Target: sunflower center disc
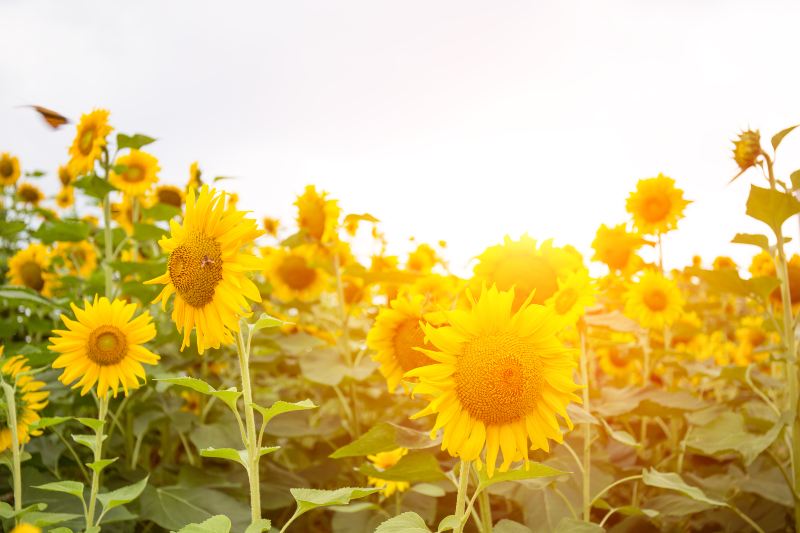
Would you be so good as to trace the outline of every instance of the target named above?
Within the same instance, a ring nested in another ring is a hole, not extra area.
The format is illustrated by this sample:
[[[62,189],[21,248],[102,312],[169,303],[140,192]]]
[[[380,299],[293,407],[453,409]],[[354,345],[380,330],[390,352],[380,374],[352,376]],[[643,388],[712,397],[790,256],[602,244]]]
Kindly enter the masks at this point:
[[[44,287],[44,281],[41,268],[39,264],[31,261],[23,264],[20,269],[21,276],[26,287],[39,291]]]
[[[175,248],[170,255],[168,266],[169,276],[178,293],[187,304],[195,308],[202,308],[213,300],[216,287],[222,279],[222,270],[221,247],[217,240],[196,231],[188,236],[183,244]]]
[[[90,128],[83,132],[80,138],[79,145],[79,150],[83,156],[88,156],[91,152],[94,141],[94,129]]]
[[[422,347],[424,344],[424,333],[420,327],[417,319],[406,319],[397,329],[393,341],[396,358],[403,371],[408,371],[416,368],[435,363],[431,359],[424,354],[414,349],[416,347]]]
[[[37,190],[30,187],[19,188],[19,193],[21,198],[26,202],[31,203],[37,202],[39,199],[39,195]]]
[[[650,222],[658,222],[664,219],[671,207],[671,204],[668,198],[663,196],[650,196],[645,200],[643,212],[645,219]]]
[[[567,313],[575,304],[578,298],[578,294],[576,290],[570,287],[565,289],[556,296],[555,303],[555,309],[558,314],[562,315]]]
[[[137,183],[142,181],[145,177],[145,171],[143,167],[139,165],[129,165],[125,171],[122,175],[124,181],[131,183]]]
[[[645,292],[643,299],[646,306],[653,311],[663,311],[667,306],[667,299],[666,295],[663,291],[656,289]]]
[[[463,353],[457,360],[454,378],[456,382],[456,393],[461,403],[471,415],[488,425],[510,423],[521,419],[533,411],[540,396],[542,385],[542,363],[531,346],[514,336],[505,334],[487,336],[465,343]]]
[[[114,326],[109,325],[105,325],[97,328],[92,331],[89,338],[88,349],[88,358],[95,363],[101,366],[107,366],[117,364],[124,359],[127,352],[127,344],[125,334]]]
[[[13,166],[10,160],[4,158],[4,159],[0,160],[0,174],[4,177],[10,177],[13,172]]]
[[[281,263],[278,269],[278,273],[281,279],[293,290],[303,290],[310,286],[316,279],[316,271],[308,266],[307,262],[303,257],[293,256],[287,256]]]
[[[494,277],[500,290],[510,290],[512,286],[516,286],[514,308],[518,309],[529,295],[532,290],[537,290],[532,300],[533,303],[541,304],[555,293],[558,288],[556,272],[547,260],[536,257],[514,257],[502,262],[498,267]]]
[[[159,204],[160,203],[173,206],[179,208],[182,206],[182,200],[180,194],[174,190],[161,188],[157,192]]]

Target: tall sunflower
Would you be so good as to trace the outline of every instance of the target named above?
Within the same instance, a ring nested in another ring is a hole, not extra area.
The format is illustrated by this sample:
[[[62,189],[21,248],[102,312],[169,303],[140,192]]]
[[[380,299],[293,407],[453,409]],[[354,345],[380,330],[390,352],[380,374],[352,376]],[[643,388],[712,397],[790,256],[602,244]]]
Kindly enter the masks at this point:
[[[158,203],[175,207],[181,209],[185,200],[185,194],[183,190],[178,187],[171,185],[161,185],[156,187],[151,200],[154,204]]]
[[[593,258],[605,264],[613,271],[629,271],[632,265],[637,263],[636,251],[646,242],[641,236],[627,231],[625,224],[609,227],[604,224],[598,228],[592,247],[595,252]]]
[[[36,380],[28,373],[31,369],[26,358],[20,355],[16,355],[6,360],[0,368],[0,372],[4,380],[15,386],[15,397],[17,425],[17,441],[23,444],[29,442],[30,438],[41,434],[40,430],[32,430],[31,426],[40,419],[39,412],[46,406],[49,393],[42,389],[46,386],[44,382]],[[12,445],[12,435],[5,409],[3,407],[0,411],[0,452],[7,450]],[[4,347],[0,346],[0,359],[2,359]]]
[[[408,453],[408,449],[403,447],[390,451],[382,452],[372,455],[368,455],[367,458],[378,470],[385,470],[394,466],[398,463],[400,459]],[[368,484],[381,489],[381,494],[386,498],[390,497],[396,492],[403,492],[411,486],[409,482],[383,480],[377,477],[368,476]]]
[[[108,122],[110,111],[98,109],[82,116],[77,126],[76,135],[68,153],[71,157],[68,167],[74,177],[92,171],[95,163],[100,158],[107,143],[107,137],[113,129]]]
[[[506,236],[503,244],[489,247],[478,257],[478,262],[474,268],[473,289],[478,290],[482,284],[496,285],[499,290],[506,291],[515,288],[515,308],[519,307],[534,290],[533,303],[541,304],[558,290],[558,280],[581,267],[581,258],[566,248],[554,247],[551,240],[544,241],[539,247],[536,241],[526,234],[516,241]]]
[[[265,250],[265,273],[272,287],[272,293],[278,299],[286,303],[294,301],[310,302],[316,300],[325,289],[328,281],[328,274],[315,264],[317,247],[306,245],[290,249],[286,248],[274,248]]]
[[[133,221],[134,211],[132,197],[124,194],[120,202],[111,204],[111,209],[112,219],[116,221],[119,225],[128,235],[132,235],[134,230],[134,219]]]
[[[53,253],[62,258],[63,262],[70,272],[86,278],[90,276],[97,268],[97,252],[94,246],[90,243],[86,241],[80,241],[76,242],[58,242]]]
[[[16,253],[8,262],[9,270],[7,274],[12,285],[24,286],[46,296],[52,296],[57,281],[50,269],[51,263],[51,253],[45,246],[39,243],[32,243],[27,248]]]
[[[30,183],[19,183],[16,193],[19,200],[25,204],[32,206],[38,206],[40,202],[44,199],[44,193],[36,186]]]
[[[625,314],[636,321],[645,328],[660,328],[671,325],[678,319],[683,311],[684,299],[676,283],[655,271],[646,271],[639,280],[629,286],[625,306]]]
[[[636,191],[631,193],[626,202],[626,209],[633,217],[635,226],[644,234],[653,234],[664,233],[676,228],[678,222],[683,216],[684,209],[690,202],[683,198],[683,191],[675,187],[675,180],[660,173],[657,177],[638,180]]]
[[[572,381],[576,365],[575,356],[555,338],[561,324],[546,307],[529,303],[531,296],[514,312],[515,292],[483,288],[477,302],[470,293],[471,310],[447,311],[448,326],[436,328],[427,323],[424,328],[425,335],[438,350],[420,349],[438,363],[413,369],[405,375],[421,380],[413,391],[429,398],[430,404],[411,418],[437,414],[431,435],[444,428],[442,448],[464,461],[481,461],[482,451],[489,477],[493,476],[499,452],[503,451],[500,471],[506,471],[513,461],[528,460],[529,440],[533,449],[549,450],[548,438],[558,442],[564,442],[556,415],[560,415],[571,430],[572,425],[565,408],[572,401],[581,402],[574,392],[580,387]]]
[[[74,194],[73,187],[69,186],[66,186],[61,188],[60,192],[55,196],[56,204],[62,209],[66,209],[74,204]]]
[[[317,242],[326,243],[335,240],[340,214],[340,209],[336,200],[328,199],[326,192],[317,192],[315,186],[309,184],[302,195],[298,197],[295,203],[298,209],[297,223],[300,229],[305,231],[311,239]]]
[[[559,281],[559,289],[544,304],[551,309],[556,318],[562,321],[562,323],[571,325],[576,324],[587,308],[595,303],[595,291],[588,273],[584,268],[568,275],[563,282]]]
[[[18,158],[7,152],[0,153],[0,186],[13,185],[19,178],[21,174],[20,166]]]
[[[153,303],[161,301],[164,310],[171,295],[176,294],[172,315],[179,332],[183,332],[182,349],[190,344],[191,330],[196,329],[198,351],[202,353],[207,349],[234,342],[232,332],[239,332],[239,318],[251,314],[248,300],[261,301],[259,290],[247,276],[247,271],[262,269],[261,261],[251,254],[241,249],[263,234],[254,220],[246,217],[246,213],[225,206],[224,194],[204,185],[196,197],[194,189],[189,191],[182,223],[171,220],[171,235],[160,240],[159,244],[169,255],[167,273],[144,283],[166,285]]]
[[[68,165],[60,165],[58,169],[58,177],[62,187],[67,187],[73,184],[74,178],[73,174],[71,173]]]
[[[117,299],[112,302],[108,298],[96,296],[93,303],[85,300],[83,309],[71,304],[76,320],[61,316],[67,330],[53,330],[54,336],[50,338],[50,350],[60,354],[52,363],[53,369],[65,369],[58,379],[64,384],[81,389],[81,396],[87,393],[97,384],[97,396],[104,398],[110,393],[116,398],[120,384],[126,396],[130,390],[137,389],[145,378],[144,364],[155,365],[160,357],[143,346],[157,335],[149,312],[145,311],[133,319],[137,306]]]
[[[115,167],[121,167],[120,172],[112,171],[109,177],[109,182],[129,196],[143,196],[158,179],[158,173],[160,169],[157,158],[146,152],[134,149],[129,153],[116,159]]]
[[[373,351],[372,358],[380,364],[379,370],[386,380],[390,392],[395,392],[405,373],[418,367],[432,364],[436,362],[417,349],[425,346],[425,336],[420,323],[423,319],[423,307],[425,299],[421,294],[409,297],[401,297],[391,301],[389,306],[380,310],[370,331],[367,336],[367,346]]]

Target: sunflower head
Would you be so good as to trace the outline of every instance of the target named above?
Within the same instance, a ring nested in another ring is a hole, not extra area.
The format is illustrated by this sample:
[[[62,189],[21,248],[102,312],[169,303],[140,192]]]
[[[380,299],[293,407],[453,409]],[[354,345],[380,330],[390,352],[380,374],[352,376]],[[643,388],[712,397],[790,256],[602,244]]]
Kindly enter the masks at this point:
[[[51,296],[56,284],[56,279],[50,268],[51,264],[51,253],[45,246],[39,243],[32,243],[25,249],[18,252],[8,262],[9,269],[8,276],[11,284],[26,287],[40,293],[45,296]]]
[[[21,523],[14,527],[11,531],[11,533],[42,533],[41,528],[31,524],[25,523]]]
[[[155,188],[152,199],[153,203],[157,203],[167,205],[181,209],[183,205],[185,197],[184,191],[178,187],[170,185],[160,185]]]
[[[638,230],[645,234],[653,234],[664,233],[676,228],[678,222],[684,215],[684,209],[690,202],[683,198],[683,191],[675,187],[675,181],[671,178],[660,174],[656,177],[639,180],[635,191],[631,193],[626,202],[626,209],[633,217],[634,223]]]
[[[404,456],[408,453],[408,449],[400,447],[394,450],[379,453],[372,455],[368,455],[367,458],[377,470],[381,471],[395,466],[400,460]],[[406,490],[410,487],[410,483],[384,480],[379,478],[370,476],[367,481],[370,485],[381,489],[381,493],[386,499],[396,492],[402,492]]]
[[[759,156],[763,153],[760,143],[760,131],[745,130],[741,133],[736,141],[733,141],[734,146],[733,153],[733,157],[742,172],[755,165]]]
[[[660,328],[671,325],[676,321],[683,311],[684,299],[676,283],[660,274],[654,271],[646,271],[638,281],[631,284],[628,289],[625,307],[625,314],[636,321],[645,328]]]
[[[21,174],[19,159],[8,152],[0,153],[0,185],[4,186],[7,185],[13,185],[19,178]]]
[[[40,202],[44,199],[44,195],[40,189],[34,185],[28,182],[19,184],[16,193],[19,200],[23,203],[32,206],[38,206]]]
[[[318,192],[314,185],[308,185],[303,194],[298,197],[295,203],[298,209],[297,222],[300,229],[306,232],[311,240],[322,243],[327,243],[335,240],[338,229],[340,210],[337,200],[329,199],[327,192]]]
[[[719,256],[714,259],[713,264],[713,270],[737,270],[738,266],[733,259],[727,256]]]
[[[594,304],[596,291],[586,270],[582,269],[568,275],[563,281],[559,281],[558,290],[545,302],[546,306],[552,310],[553,314],[565,324],[574,325],[584,313],[586,308]]]
[[[233,343],[233,333],[238,331],[240,318],[250,314],[250,300],[261,301],[260,291],[247,276],[247,272],[262,269],[262,262],[244,249],[264,233],[258,229],[255,221],[246,217],[246,213],[225,204],[224,194],[203,185],[197,196],[192,188],[188,194],[182,223],[172,220],[170,236],[162,238],[159,243],[162,249],[169,254],[166,273],[144,283],[149,284],[163,284],[164,288],[154,302],[160,301],[164,310],[171,295],[176,294],[172,315],[179,332],[183,332],[182,349],[189,345],[192,329],[196,330],[198,351],[202,354],[207,347],[219,348],[221,344]]]
[[[71,172],[68,165],[60,165],[58,169],[58,177],[62,187],[66,187],[71,185],[74,180],[74,176]]]
[[[132,196],[143,196],[158,179],[158,173],[160,169],[157,158],[148,153],[133,148],[129,154],[117,158],[115,166],[109,177],[109,181],[116,187],[127,195]]]
[[[74,204],[74,191],[72,186],[66,186],[61,188],[60,192],[55,196],[56,204],[62,209],[66,209]]]
[[[109,393],[116,397],[120,385],[126,396],[130,390],[137,389],[145,378],[144,364],[155,365],[160,357],[142,346],[155,337],[156,331],[149,313],[145,311],[134,318],[137,308],[136,304],[96,296],[93,302],[85,301],[82,309],[71,303],[75,321],[62,314],[62,319],[67,329],[53,331],[54,336],[50,338],[50,350],[59,354],[52,364],[54,369],[64,369],[58,380],[67,385],[81,389],[81,395],[85,395],[96,385],[97,395],[104,399]]]
[[[264,217],[262,221],[266,234],[267,234],[273,237],[277,237],[279,226],[280,228],[280,223],[279,219],[271,217]]]
[[[293,248],[269,248],[264,250],[266,262],[266,276],[272,287],[272,293],[277,299],[287,303],[294,301],[308,302],[315,301],[326,288],[328,280],[328,274],[317,265],[318,247],[311,245],[304,245]]]
[[[596,354],[600,370],[605,377],[623,384],[629,384],[637,382],[641,375],[641,362],[643,355],[634,338],[630,335],[624,335],[630,338],[617,338],[596,348]]]
[[[186,187],[187,191],[191,189],[199,189],[203,184],[201,177],[202,173],[197,160],[190,165],[189,178],[188,182]]]
[[[572,401],[581,402],[574,392],[580,387],[572,381],[576,362],[573,353],[562,345],[555,335],[562,326],[547,307],[529,303],[531,296],[514,312],[515,292],[484,288],[476,301],[470,294],[471,309],[446,312],[447,325],[437,328],[429,324],[424,325],[425,335],[435,349],[419,349],[437,363],[412,370],[405,375],[420,379],[413,392],[427,398],[430,404],[411,418],[434,414],[438,415],[431,434],[444,427],[442,448],[465,461],[486,462],[488,476],[493,476],[499,452],[502,451],[501,471],[507,470],[513,461],[528,460],[528,449],[549,449],[548,439],[564,442],[556,415],[560,416],[573,428],[565,407]]]
[[[776,267],[772,255],[766,251],[762,250],[752,258],[751,263],[748,269],[753,277],[768,277],[776,275]]]
[[[84,240],[76,242],[59,242],[54,250],[54,254],[62,259],[63,263],[68,269],[70,273],[79,275],[85,278],[89,277],[97,269],[97,253],[95,247],[90,243]]]
[[[414,250],[409,255],[406,264],[406,268],[408,271],[425,274],[430,273],[434,266],[440,262],[440,258],[434,249],[428,244],[422,243]]]
[[[108,122],[110,111],[99,109],[82,116],[77,126],[76,135],[69,150],[70,159],[69,170],[74,177],[92,171],[95,163],[100,157],[107,143],[107,137],[113,129]]]
[[[641,262],[635,252],[646,242],[640,235],[627,231],[625,224],[609,227],[604,224],[598,228],[592,247],[595,252],[593,258],[607,265],[610,270],[628,272],[634,264],[638,266]]]
[[[45,389],[45,383],[34,379],[30,373],[31,369],[26,358],[18,355],[3,360],[3,347],[0,345],[0,371],[3,380],[14,386],[14,396],[16,408],[17,430],[17,442],[24,444],[28,442],[32,436],[37,436],[41,434],[41,430],[34,430],[30,427],[40,419],[39,413],[47,404],[49,394]],[[1,408],[0,413],[0,453],[12,446],[12,435],[7,418],[6,408]],[[4,397],[0,394],[0,403],[4,403]]]
[[[129,235],[132,235],[134,230],[134,221],[133,219],[134,215],[133,198],[127,195],[123,195],[122,200],[111,204],[111,211],[112,219],[117,222],[122,229]]]

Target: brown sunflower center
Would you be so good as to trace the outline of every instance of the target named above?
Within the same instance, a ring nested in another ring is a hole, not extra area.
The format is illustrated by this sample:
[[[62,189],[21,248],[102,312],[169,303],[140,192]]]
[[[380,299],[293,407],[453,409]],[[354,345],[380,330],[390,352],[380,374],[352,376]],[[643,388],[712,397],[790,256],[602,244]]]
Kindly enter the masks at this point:
[[[168,188],[159,188],[157,191],[158,202],[164,204],[173,206],[179,208],[182,206],[182,199],[180,194],[178,191]]]
[[[72,177],[69,172],[69,170],[63,166],[59,168],[59,179],[62,185],[66,187],[68,185],[72,182]]]
[[[0,161],[0,176],[6,177],[10,177],[13,173],[13,164],[9,158],[2,158]]]
[[[42,269],[40,265],[33,261],[29,261],[21,265],[20,270],[20,274],[24,284],[27,287],[40,292],[44,286],[44,281]]]
[[[25,187],[20,187],[18,191],[20,198],[24,201],[28,203],[38,203],[41,199],[41,193],[34,187],[27,186]]]
[[[435,362],[423,353],[413,348],[424,346],[424,334],[419,325],[419,320],[415,318],[409,318],[400,324],[396,330],[393,341],[395,356],[399,365],[404,371],[408,371],[418,367],[432,364]]]
[[[123,180],[129,183],[138,183],[144,180],[146,176],[146,172],[145,168],[141,165],[137,164],[131,164],[133,165],[128,165],[124,172],[121,175]]]
[[[540,396],[543,383],[542,364],[533,347],[517,337],[507,334],[497,334],[475,339],[465,344],[463,354],[457,359],[455,376],[456,392],[461,403],[472,416],[487,424],[502,424],[520,420],[533,411]]]
[[[570,311],[576,303],[579,295],[577,290],[571,287],[567,287],[556,295],[555,302],[555,310],[557,314],[562,315]]]
[[[316,279],[317,275],[315,269],[310,267],[305,258],[294,255],[288,255],[281,263],[278,269],[278,274],[283,282],[293,290],[299,291],[310,287]]]
[[[89,128],[85,129],[80,135],[79,140],[79,150],[82,155],[87,156],[91,153],[94,143],[95,133],[94,128]]]
[[[88,344],[87,355],[90,360],[101,366],[108,366],[120,363],[125,357],[127,353],[127,340],[123,332],[115,326],[109,325],[105,325],[95,328],[90,334]]]
[[[519,308],[532,291],[536,291],[532,301],[538,304],[542,303],[553,295],[558,290],[557,273],[548,261],[539,257],[511,257],[501,262],[496,270],[494,278],[499,290],[508,290],[516,286],[514,308]]]
[[[177,292],[187,304],[195,308],[202,308],[213,300],[216,287],[222,279],[222,268],[221,245],[214,239],[200,232],[196,232],[187,236],[185,242],[174,249],[169,256],[168,271],[171,281],[175,287]]]
[[[668,300],[666,293],[660,289],[655,288],[648,290],[644,293],[643,300],[644,304],[652,311],[659,312],[667,308]]]
[[[669,198],[665,195],[651,195],[644,200],[643,209],[643,217],[649,222],[653,223],[661,221],[667,216],[671,208],[671,203]]]

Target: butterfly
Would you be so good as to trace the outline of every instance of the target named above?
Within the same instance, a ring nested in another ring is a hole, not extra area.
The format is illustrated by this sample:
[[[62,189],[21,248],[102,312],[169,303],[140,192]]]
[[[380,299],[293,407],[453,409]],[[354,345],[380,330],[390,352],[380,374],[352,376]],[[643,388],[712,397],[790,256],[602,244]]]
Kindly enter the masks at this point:
[[[70,120],[64,116],[50,109],[41,106],[32,105],[28,106],[23,106],[32,108],[39,113],[51,128],[56,129],[65,124],[70,123]]]

